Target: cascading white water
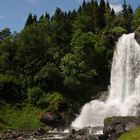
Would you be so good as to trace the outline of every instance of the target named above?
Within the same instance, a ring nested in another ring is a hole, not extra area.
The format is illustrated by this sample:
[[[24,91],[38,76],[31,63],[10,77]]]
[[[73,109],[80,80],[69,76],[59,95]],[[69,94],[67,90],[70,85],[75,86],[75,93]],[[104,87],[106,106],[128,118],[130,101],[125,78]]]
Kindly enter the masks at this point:
[[[113,60],[112,64],[111,77],[110,84],[111,82],[110,88],[109,95],[108,99],[104,102],[103,102],[99,100],[94,100],[84,105],[79,116],[78,116],[74,122],[72,122],[72,126],[76,127],[81,128],[88,126],[93,126],[91,127],[98,126],[103,126],[103,121],[106,117],[117,116],[133,116],[137,115],[140,111],[138,106],[140,102],[140,47],[138,43],[136,42],[134,33],[132,33],[127,35],[123,35],[119,40],[117,44],[117,46],[114,52]]]

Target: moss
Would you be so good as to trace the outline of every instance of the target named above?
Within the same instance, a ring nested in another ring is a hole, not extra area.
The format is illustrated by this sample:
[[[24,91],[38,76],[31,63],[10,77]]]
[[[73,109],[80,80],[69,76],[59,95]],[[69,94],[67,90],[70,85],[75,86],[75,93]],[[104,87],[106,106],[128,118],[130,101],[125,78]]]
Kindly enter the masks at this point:
[[[104,122],[104,126],[106,126],[110,124],[111,124],[112,120],[111,122],[112,119],[109,117],[107,118],[105,118]]]
[[[133,117],[134,116],[124,116],[126,117],[120,116],[113,116],[115,117],[111,117],[105,118],[104,122],[104,126],[110,125],[117,122],[117,123],[120,122],[128,122],[137,118]]]
[[[140,140],[140,126],[135,129],[125,133],[124,134],[120,136],[121,137],[116,140]]]

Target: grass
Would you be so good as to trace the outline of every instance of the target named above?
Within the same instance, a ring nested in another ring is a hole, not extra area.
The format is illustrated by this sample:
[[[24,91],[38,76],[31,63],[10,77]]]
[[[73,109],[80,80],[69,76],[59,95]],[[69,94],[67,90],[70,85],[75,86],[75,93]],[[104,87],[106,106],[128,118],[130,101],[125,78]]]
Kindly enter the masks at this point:
[[[116,140],[140,140],[140,126],[135,129],[127,132],[120,136],[121,137]]]
[[[0,128],[1,130],[10,129],[34,129],[42,127],[43,125],[39,120],[39,114],[43,112],[42,110],[36,108],[29,105],[27,106],[25,106],[21,109],[13,108],[7,105],[5,105],[0,107]]]

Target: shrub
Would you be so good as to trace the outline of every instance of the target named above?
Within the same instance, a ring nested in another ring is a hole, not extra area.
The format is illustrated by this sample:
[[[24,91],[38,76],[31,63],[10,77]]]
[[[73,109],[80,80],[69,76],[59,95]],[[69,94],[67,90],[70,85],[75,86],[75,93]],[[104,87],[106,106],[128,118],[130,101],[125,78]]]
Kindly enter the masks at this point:
[[[0,74],[0,99],[7,102],[8,103],[14,103],[22,101],[22,100],[24,96],[21,89],[22,89],[22,85],[21,85],[20,81],[13,76],[8,75]]]
[[[63,95],[57,92],[50,92],[46,94],[43,94],[41,98],[39,100],[37,104],[39,104],[37,105],[43,108],[46,108],[47,106],[47,110],[51,110],[56,108],[58,102],[62,101],[64,99]]]
[[[38,104],[37,103],[37,102],[41,96],[42,96],[44,92],[38,87],[32,87],[34,88],[30,88],[27,90],[28,94],[28,99],[29,103],[33,104],[34,105]]]
[[[119,26],[112,29],[112,31],[113,33],[118,34],[122,34],[127,32],[126,29],[122,28],[124,27]]]
[[[0,129],[29,129],[39,128],[43,126],[44,125],[40,122],[39,117],[38,115],[42,112],[43,114],[43,110],[41,110],[35,107],[28,105],[22,106],[22,110],[17,109],[14,107],[12,107],[8,105],[2,105],[2,107],[0,109]]]

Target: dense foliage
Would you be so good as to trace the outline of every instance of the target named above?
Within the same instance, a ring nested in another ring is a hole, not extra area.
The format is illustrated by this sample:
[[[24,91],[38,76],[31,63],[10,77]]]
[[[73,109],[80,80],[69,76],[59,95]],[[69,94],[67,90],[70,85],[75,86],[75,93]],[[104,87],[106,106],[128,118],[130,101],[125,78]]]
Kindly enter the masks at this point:
[[[19,33],[15,33],[11,34],[10,29],[6,28],[0,32],[0,100],[12,105],[18,103],[20,104],[25,102],[41,108],[49,107],[52,108],[53,104],[59,100],[63,100],[63,98],[72,98],[80,101],[82,97],[84,101],[91,95],[95,95],[97,90],[105,88],[109,84],[111,63],[115,43],[121,34],[131,32],[138,27],[140,20],[140,7],[134,13],[130,5],[128,5],[124,1],[123,10],[116,14],[112,8],[111,10],[109,3],[101,0],[99,4],[96,0],[90,0],[92,1],[85,2],[76,10],[65,12],[58,8],[56,10],[53,16],[51,16],[47,13],[38,18],[36,15],[29,14],[24,29]]]

